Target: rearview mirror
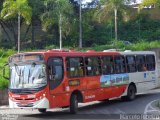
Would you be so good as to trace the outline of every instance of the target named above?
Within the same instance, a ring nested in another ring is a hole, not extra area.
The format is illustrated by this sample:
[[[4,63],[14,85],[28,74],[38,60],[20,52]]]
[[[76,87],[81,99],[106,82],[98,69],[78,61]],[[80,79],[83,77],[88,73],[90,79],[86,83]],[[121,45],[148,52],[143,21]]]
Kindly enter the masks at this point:
[[[8,64],[8,63],[4,65],[3,68],[3,78],[7,79],[8,81],[9,79],[9,69],[7,68]],[[8,73],[7,71],[8,69]]]

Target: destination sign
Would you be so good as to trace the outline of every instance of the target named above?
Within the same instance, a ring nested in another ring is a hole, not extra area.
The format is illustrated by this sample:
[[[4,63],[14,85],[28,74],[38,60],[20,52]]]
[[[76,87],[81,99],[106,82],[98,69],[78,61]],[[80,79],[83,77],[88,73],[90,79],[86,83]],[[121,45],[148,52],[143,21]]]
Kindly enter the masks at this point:
[[[44,61],[43,56],[39,54],[24,54],[22,55],[18,55],[10,57],[10,63],[22,62],[31,61]]]

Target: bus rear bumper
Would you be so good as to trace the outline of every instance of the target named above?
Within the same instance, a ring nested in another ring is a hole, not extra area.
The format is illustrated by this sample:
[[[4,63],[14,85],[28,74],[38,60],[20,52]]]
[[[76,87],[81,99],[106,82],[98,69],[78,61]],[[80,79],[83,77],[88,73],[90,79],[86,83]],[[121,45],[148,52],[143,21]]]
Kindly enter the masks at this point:
[[[20,102],[16,102],[10,99],[9,100],[9,107],[12,108],[31,108],[36,109],[45,108],[45,109],[49,108],[49,100],[48,99],[44,97],[43,99],[33,102],[26,102],[24,103]]]

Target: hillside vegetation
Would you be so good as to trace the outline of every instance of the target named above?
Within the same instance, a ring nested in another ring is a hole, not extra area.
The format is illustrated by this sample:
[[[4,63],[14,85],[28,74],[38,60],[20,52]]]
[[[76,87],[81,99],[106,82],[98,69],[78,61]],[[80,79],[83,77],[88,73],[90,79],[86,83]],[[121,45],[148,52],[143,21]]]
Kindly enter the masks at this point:
[[[10,50],[0,49],[0,89],[4,89],[4,88],[8,87],[8,85],[9,81],[4,78],[3,77],[3,66],[7,63],[8,59],[9,56],[14,54],[16,52],[12,50]]]

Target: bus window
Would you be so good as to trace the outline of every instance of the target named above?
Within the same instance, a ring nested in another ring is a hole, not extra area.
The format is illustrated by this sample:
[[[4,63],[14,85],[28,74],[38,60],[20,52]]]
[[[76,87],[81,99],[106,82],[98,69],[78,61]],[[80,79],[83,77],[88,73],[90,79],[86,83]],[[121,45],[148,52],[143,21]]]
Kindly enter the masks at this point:
[[[125,61],[124,56],[115,56],[114,60],[115,64],[115,73],[119,74],[120,73],[125,73],[126,71],[125,65]]]
[[[102,72],[104,75],[113,74],[114,72],[113,58],[112,56],[104,56],[106,57],[102,57]]]
[[[68,58],[67,59],[67,76],[70,77],[80,77],[84,76],[84,65],[83,58],[82,57],[78,57],[70,58],[72,57]]]
[[[50,85],[50,89],[54,89],[55,88],[59,85],[60,85],[61,81],[62,83],[63,77],[63,71],[64,73],[63,68],[63,62],[62,58],[50,58],[48,61],[48,69],[49,79],[50,83],[49,81]]]
[[[101,61],[99,57],[86,57],[85,60],[86,70],[86,74],[89,76],[94,76],[102,74],[101,73]]]
[[[146,55],[146,61],[147,69],[148,71],[152,71],[155,70],[155,59],[154,55]]]
[[[147,70],[145,62],[145,56],[143,55],[138,55],[137,54],[136,59],[137,68],[139,72],[146,71]]]
[[[127,72],[130,73],[138,71],[136,69],[136,67],[135,56],[126,56]]]

